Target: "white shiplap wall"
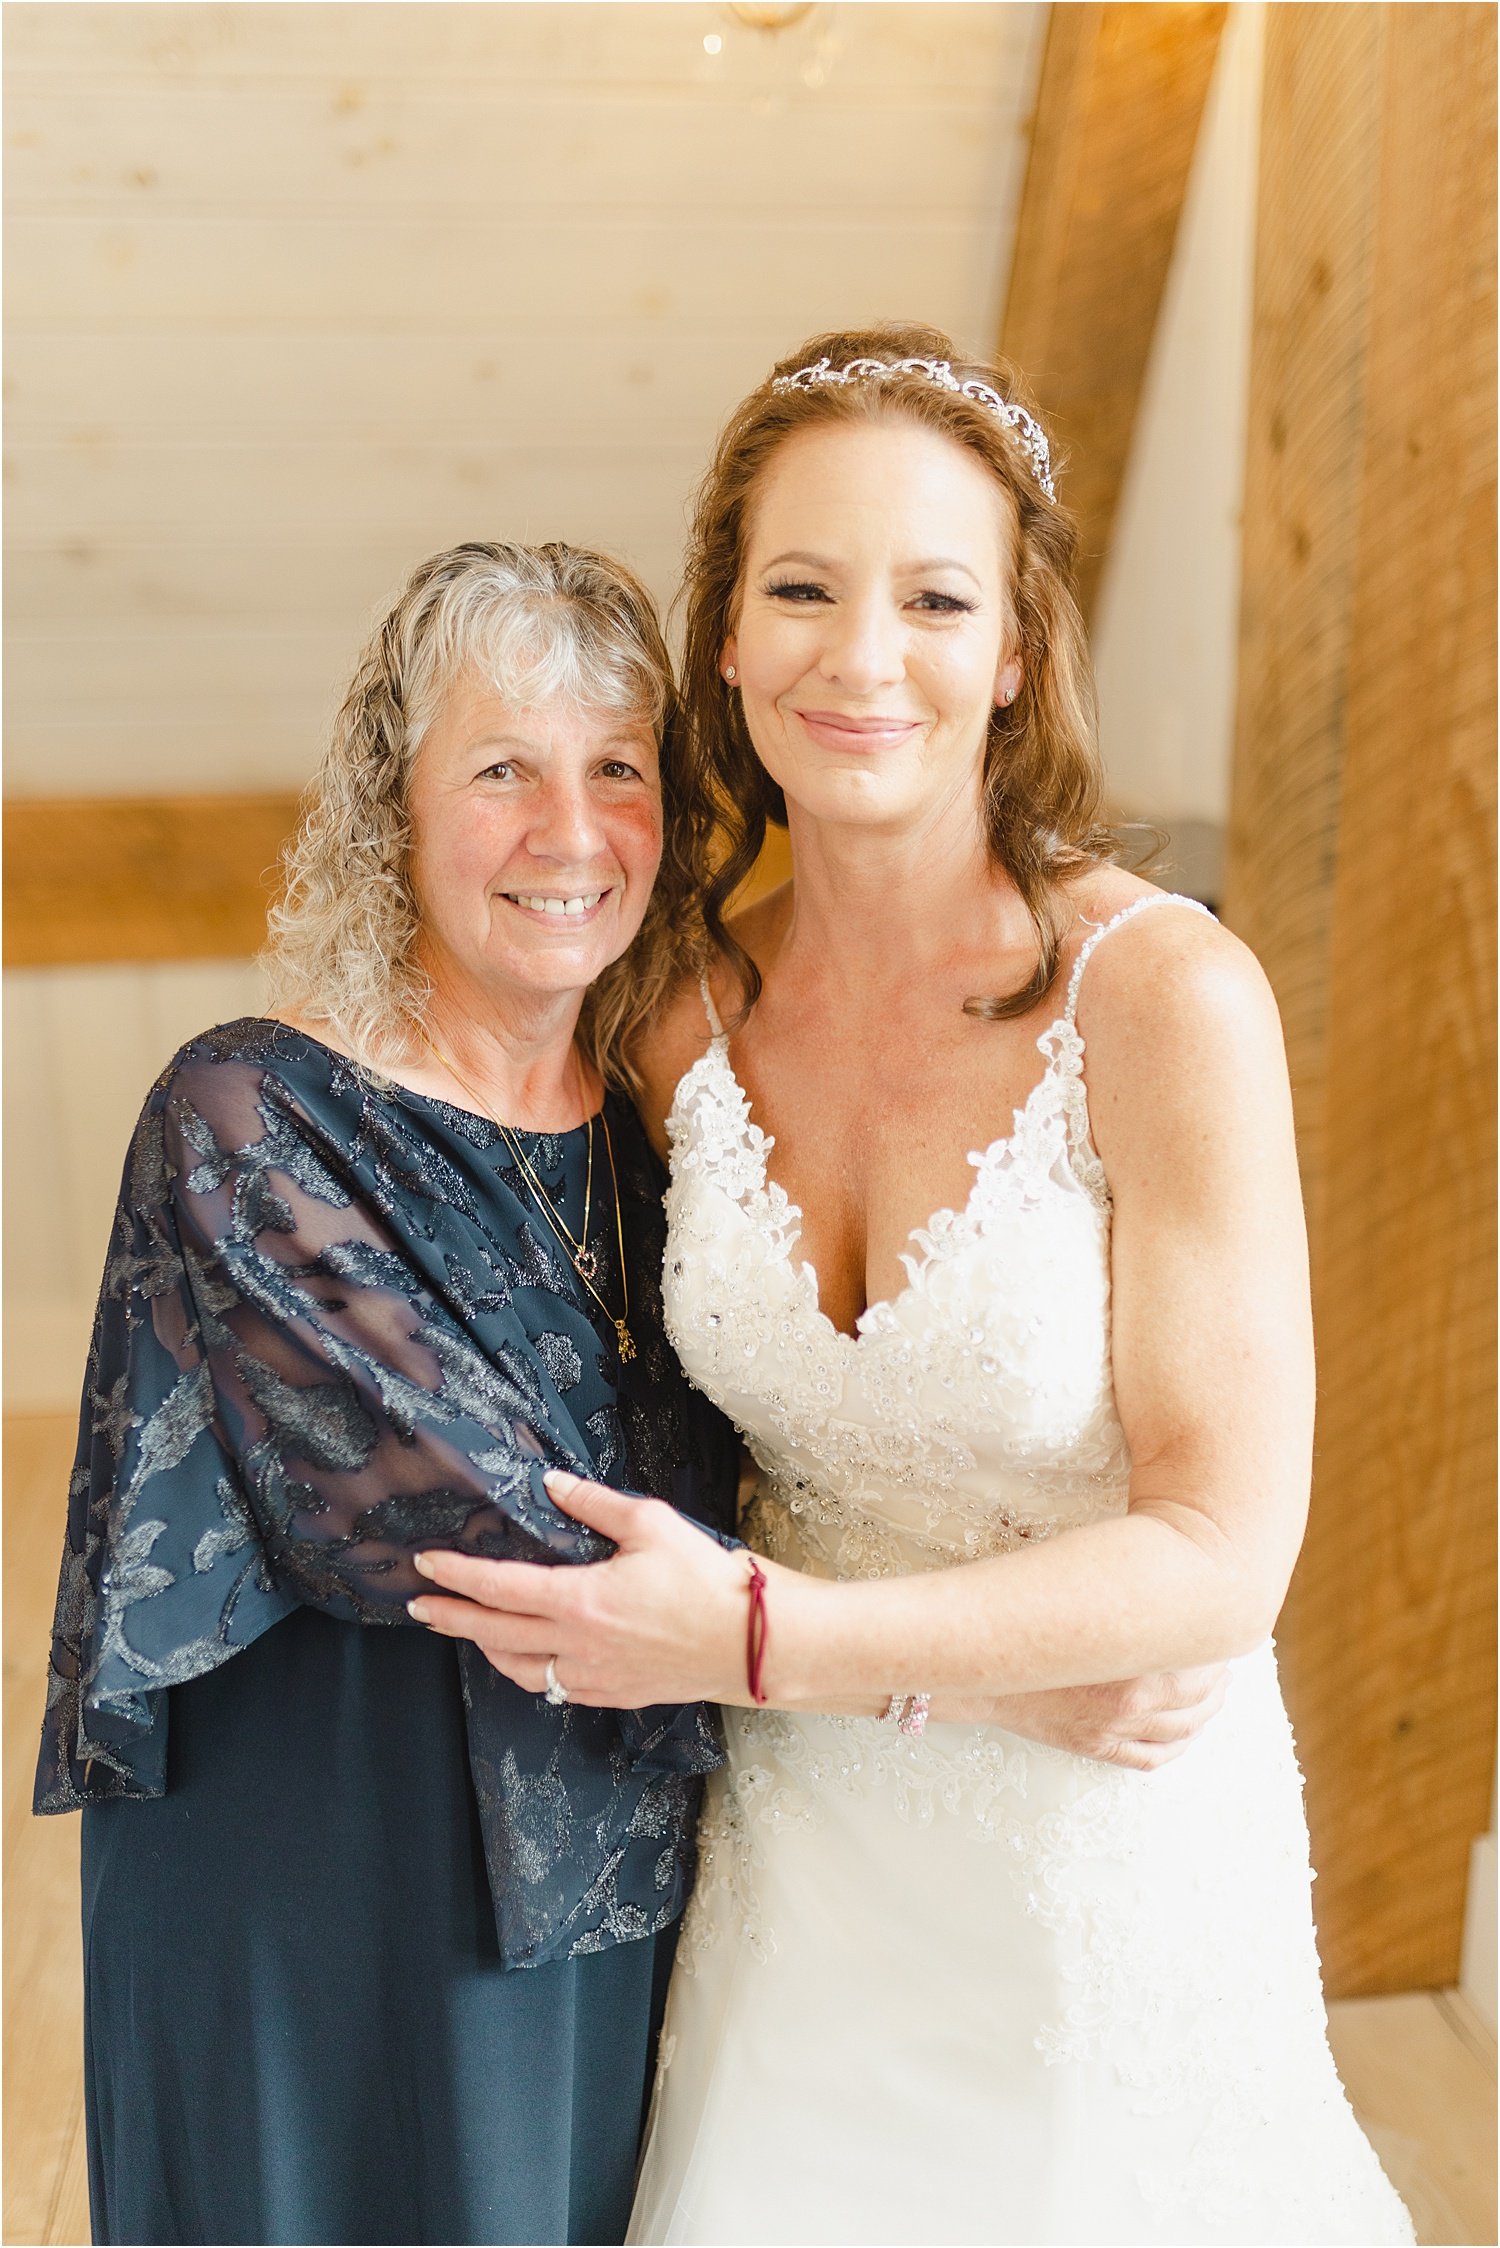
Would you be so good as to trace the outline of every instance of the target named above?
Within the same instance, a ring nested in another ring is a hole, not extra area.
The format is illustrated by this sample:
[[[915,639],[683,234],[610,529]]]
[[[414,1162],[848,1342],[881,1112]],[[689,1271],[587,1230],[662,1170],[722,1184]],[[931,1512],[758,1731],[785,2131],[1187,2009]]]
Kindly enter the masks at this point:
[[[665,600],[675,587],[686,500],[724,413],[779,354],[815,328],[878,316],[926,317],[975,350],[993,342],[1019,198],[1047,9],[1031,5],[824,5],[784,34],[755,33],[718,5],[392,4],[58,5],[16,0],[4,11],[7,302],[6,789],[32,795],[257,789],[302,782],[371,618],[418,557],[464,536],[570,537],[629,557]],[[6,974],[6,1385],[13,1409],[72,1405],[126,1136],[150,1080],[183,1037],[260,1003],[253,967],[227,963]]]
[[[251,963],[207,962],[143,966],[127,965],[7,972],[4,979],[4,1395],[8,1411],[61,1411],[75,1407],[125,1146],[150,1084],[168,1057],[191,1035],[217,1022],[260,1011],[264,1003],[260,973]]]
[[[665,600],[675,587],[686,500],[723,414],[776,356],[815,328],[878,316],[924,316],[973,349],[992,343],[1015,223],[1046,10],[1032,5],[824,5],[783,33],[756,32],[716,5],[402,4],[54,5],[18,0],[4,12],[8,295],[7,790],[28,795],[277,786],[305,777],[367,622],[419,556],[464,536],[566,537],[627,555]]]

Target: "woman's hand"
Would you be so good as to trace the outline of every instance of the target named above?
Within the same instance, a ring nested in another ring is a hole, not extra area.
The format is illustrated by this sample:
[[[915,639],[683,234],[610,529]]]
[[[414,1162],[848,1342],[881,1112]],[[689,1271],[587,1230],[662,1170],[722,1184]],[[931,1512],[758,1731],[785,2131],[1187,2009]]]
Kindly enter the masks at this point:
[[[724,1549],[661,1501],[625,1496],[595,1483],[556,1472],[545,1477],[553,1503],[615,1542],[612,1558],[577,1569],[494,1561],[434,1549],[416,1556],[416,1568],[444,1590],[409,1603],[413,1618],[441,1634],[473,1640],[496,1668],[527,1692],[543,1693],[549,1656],[570,1699],[590,1707],[632,1708],[700,1699],[747,1707],[748,1562],[745,1555]],[[1150,1771],[1180,1755],[1222,1706],[1228,1672],[1214,1667],[1123,1682],[994,1697],[947,1691],[932,1697],[934,1722],[996,1725],[1056,1749],[1129,1768]],[[765,1562],[774,1665],[776,1623],[824,1588]],[[877,1715],[877,1704],[862,1695],[846,1705],[836,1696],[828,1706]]]
[[[1218,1665],[1111,1684],[1071,1687],[986,1699],[944,1693],[934,1696],[930,1714],[934,1721],[993,1724],[1034,1741],[1087,1759],[1149,1772],[1179,1757],[1223,1706],[1229,1675],[1227,1666]]]
[[[470,1639],[502,1674],[528,1692],[543,1693],[549,1656],[570,1700],[589,1706],[628,1708],[701,1700],[748,1704],[746,1670],[749,1569],[746,1555],[725,1549],[659,1499],[630,1497],[558,1471],[544,1478],[553,1504],[611,1539],[619,1550],[607,1560],[576,1568],[497,1562],[434,1549],[416,1556],[415,1567],[454,1598],[426,1594],[408,1604],[415,1620],[442,1634]]]

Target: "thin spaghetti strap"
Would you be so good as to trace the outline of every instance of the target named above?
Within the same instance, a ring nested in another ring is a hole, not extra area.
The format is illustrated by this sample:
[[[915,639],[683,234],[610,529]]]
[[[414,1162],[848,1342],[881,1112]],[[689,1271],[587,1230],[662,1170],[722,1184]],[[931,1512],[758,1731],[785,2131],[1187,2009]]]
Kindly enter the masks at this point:
[[[712,1035],[716,1039],[724,1037],[723,1026],[712,995],[708,978],[706,974],[700,978],[700,992]]]
[[[1156,907],[1175,905],[1214,918],[1209,908],[1199,901],[1180,894],[1158,892],[1137,900],[1103,924],[1095,926],[1075,959],[1068,984],[1063,1018],[1070,1028],[1076,1027],[1076,1013],[1083,972],[1093,952],[1103,939],[1140,914]]]

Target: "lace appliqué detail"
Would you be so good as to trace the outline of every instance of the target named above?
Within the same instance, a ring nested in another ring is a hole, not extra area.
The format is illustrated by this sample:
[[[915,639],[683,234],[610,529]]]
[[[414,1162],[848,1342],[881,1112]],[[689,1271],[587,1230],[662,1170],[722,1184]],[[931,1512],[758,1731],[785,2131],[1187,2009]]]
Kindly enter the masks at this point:
[[[1048,1936],[1060,2003],[1034,2030],[1034,2046],[1045,2068],[1109,2067],[1132,2114],[1143,2120],[1176,2115],[1189,2125],[1188,2152],[1165,2166],[1144,2159],[1136,2183],[1151,2207],[1233,2233],[1245,2184],[1267,2135],[1304,2138],[1305,2230],[1284,2237],[1322,2239],[1318,2149],[1332,2112],[1347,2107],[1320,2031],[1309,2035],[1308,2006],[1322,2014],[1306,1891],[1311,1878],[1299,1819],[1277,1821],[1272,1839],[1248,1838],[1232,1869],[1223,1863],[1224,1842],[1243,1829],[1247,1784],[1264,1781],[1263,1802],[1298,1792],[1298,1782],[1268,1649],[1235,1682],[1246,1705],[1207,1797],[1185,1785],[1180,1763],[1167,1778],[1112,1770],[987,1729],[939,1728],[914,1742],[870,1721],[743,1711],[730,1718],[730,1766],[711,1778],[701,1834],[700,1872],[678,1955],[684,1974],[699,1976],[727,1943],[764,1967],[777,1956],[778,1930],[765,1901],[770,1857],[782,1835],[817,1831],[837,1798],[884,1798],[896,1820],[923,1827],[952,1819],[961,1845],[993,1849],[1015,1909]],[[1233,1889],[1236,1960],[1224,1961],[1225,1886]],[[1371,2224],[1390,2223],[1382,2180]]]
[[[885,1796],[898,1820],[927,1828],[940,1817],[954,1819],[970,1840],[995,1845],[1026,1909],[1060,1931],[1077,1925],[1079,1914],[1064,1892],[1062,1871],[1085,1836],[1096,1849],[1122,1838],[1122,1776],[1059,1752],[1025,1744],[997,1729],[940,1727],[916,1739],[867,1719],[808,1718],[769,1710],[737,1712],[730,1720],[731,1764],[710,1781],[700,1831],[700,1870],[682,1936],[687,1965],[730,1935],[762,1961],[776,1950],[775,1932],[761,1903],[758,1875],[764,1864],[763,1838],[779,1830],[815,1828],[829,1796]],[[1026,1814],[1032,1757],[1075,1769],[1083,1792],[1071,1816]]]
[[[816,1273],[797,1257],[801,1212],[766,1172],[773,1142],[754,1121],[720,1036],[682,1080],[668,1125],[674,1150],[663,1296],[669,1333],[694,1379],[735,1417],[764,1475],[747,1531],[752,1544],[781,1560],[845,1578],[887,1575],[983,1557],[1119,1508],[1128,1466],[1108,1378],[1108,1189],[1089,1139],[1079,1036],[1062,1018],[1037,1041],[1047,1066],[1007,1135],[973,1157],[975,1184],[962,1210],[942,1210],[913,1234],[902,1292],[867,1309],[852,1337],[835,1328],[818,1307]],[[999,1437],[1009,1455],[1003,1479],[984,1473],[974,1435]],[[1060,1331],[1048,1311],[1061,1298],[1071,1315]]]

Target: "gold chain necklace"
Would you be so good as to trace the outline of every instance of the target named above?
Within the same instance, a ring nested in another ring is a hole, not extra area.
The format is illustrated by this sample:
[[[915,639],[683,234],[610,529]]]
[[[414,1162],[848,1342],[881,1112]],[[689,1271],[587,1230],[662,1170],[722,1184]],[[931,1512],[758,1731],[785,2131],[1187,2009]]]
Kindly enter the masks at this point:
[[[623,1302],[623,1314],[615,1316],[597,1287],[598,1255],[588,1247],[593,1167],[593,1117],[588,1119],[586,1180],[582,1240],[575,1238],[510,1128],[501,1121],[423,1028],[420,1032],[426,1045],[478,1110],[496,1128],[522,1172],[540,1208],[582,1282],[615,1330],[621,1362],[635,1358],[636,1348],[628,1326],[630,1305],[620,1193],[607,1111],[600,1111],[613,1187]]]

